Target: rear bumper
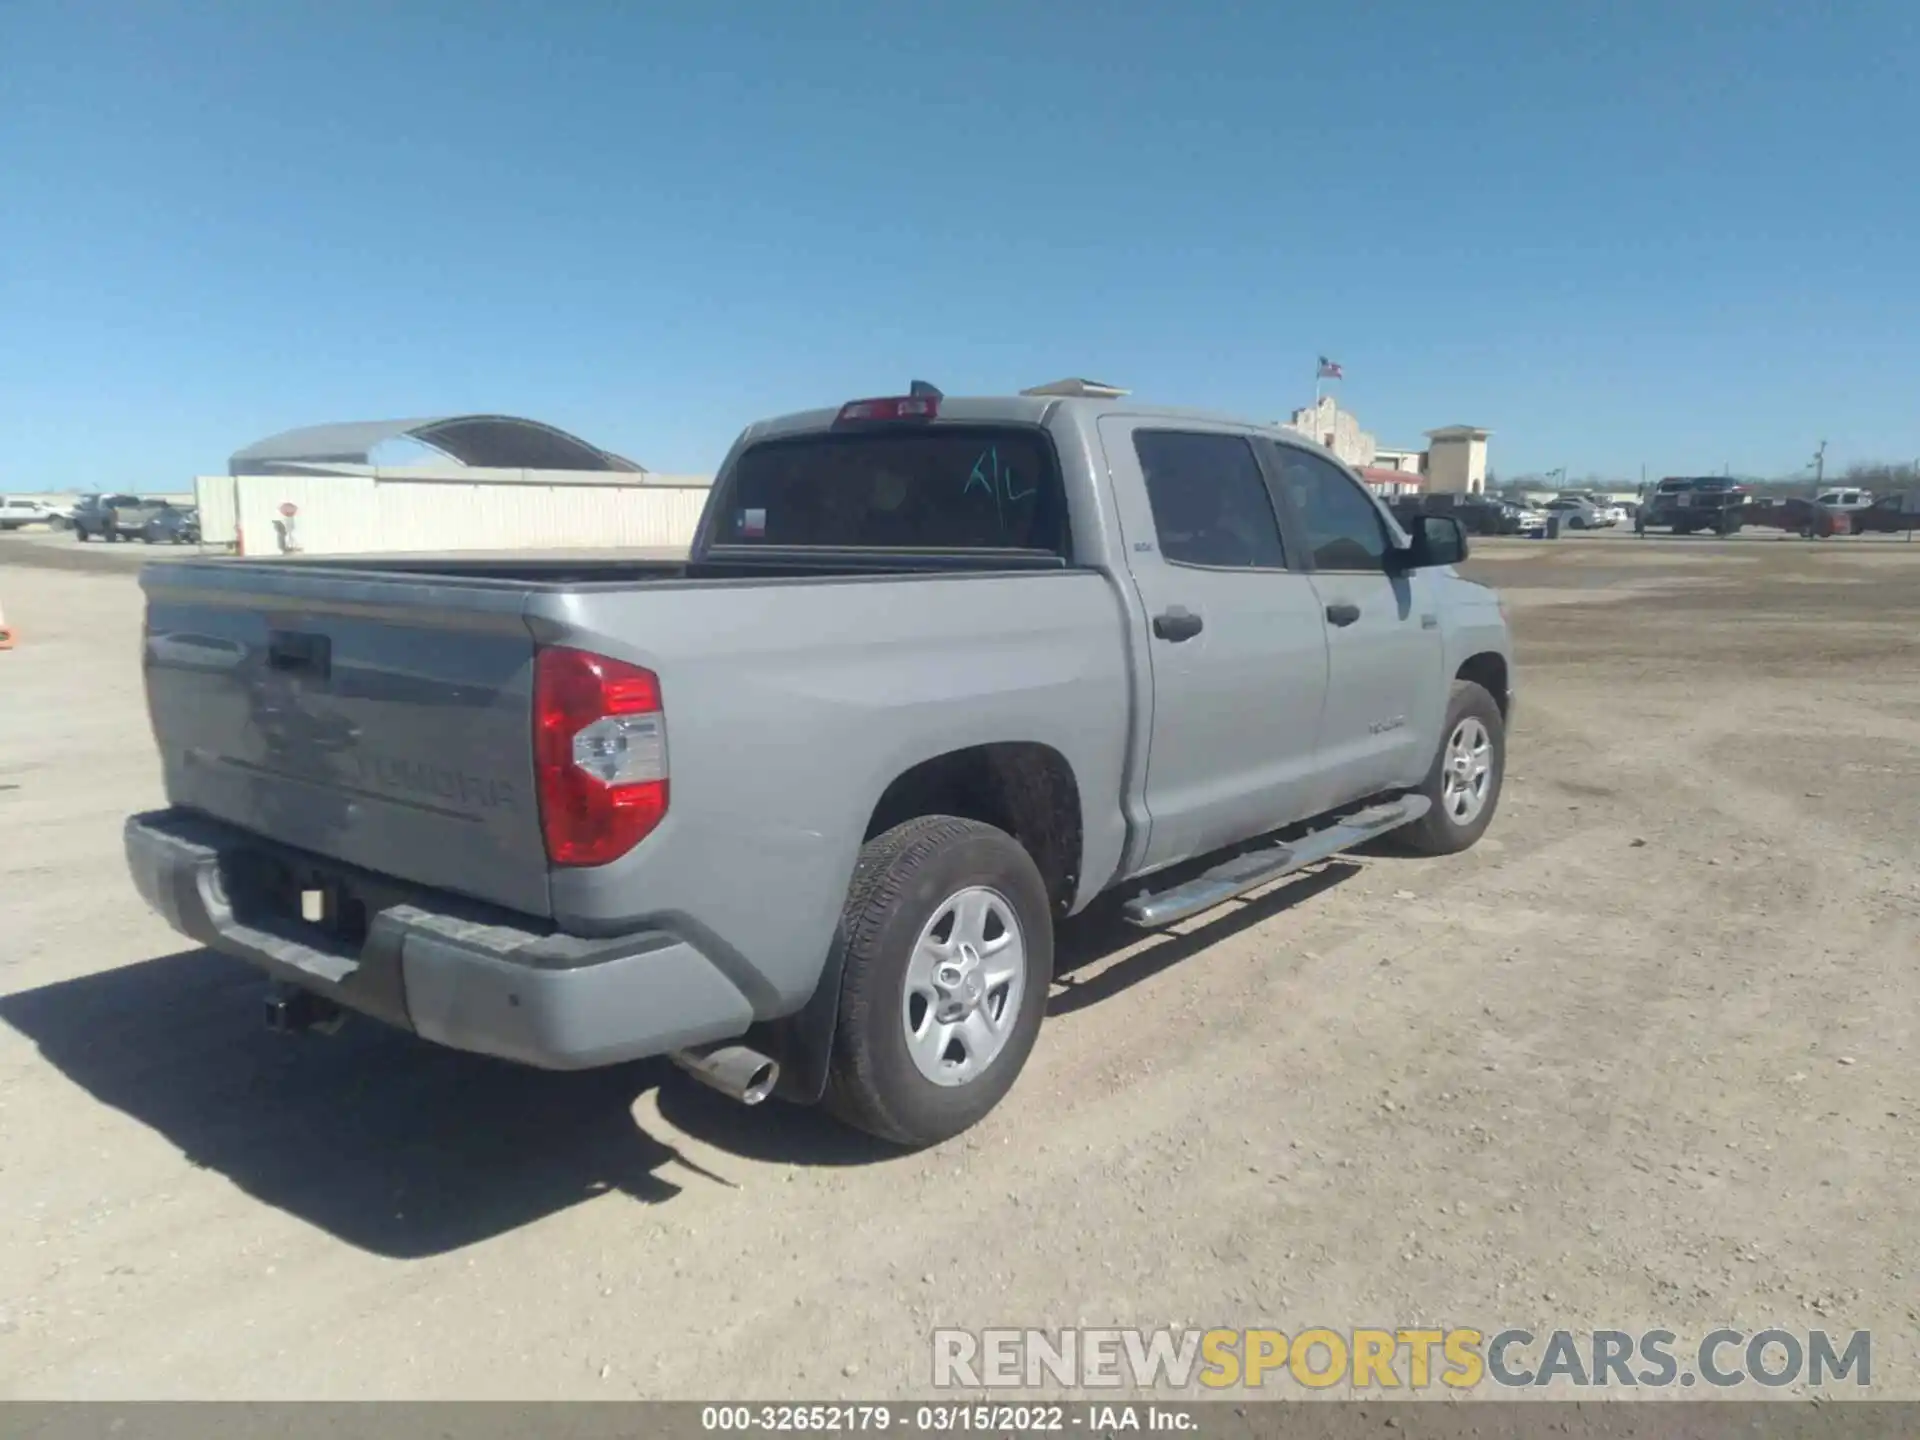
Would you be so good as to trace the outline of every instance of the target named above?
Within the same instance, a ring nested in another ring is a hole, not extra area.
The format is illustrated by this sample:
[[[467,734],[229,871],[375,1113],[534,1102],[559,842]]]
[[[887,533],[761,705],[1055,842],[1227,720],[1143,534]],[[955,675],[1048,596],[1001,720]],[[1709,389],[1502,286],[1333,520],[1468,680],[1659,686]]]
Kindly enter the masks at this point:
[[[748,1000],[696,948],[675,935],[652,931],[594,940],[532,929],[535,922],[433,892],[406,891],[370,876],[365,891],[382,902],[368,905],[364,938],[350,945],[290,915],[266,914],[243,893],[248,860],[262,859],[355,881],[345,868],[270,844],[245,832],[185,811],[138,814],[125,823],[125,849],[132,877],[143,898],[179,932],[212,949],[248,961],[269,975],[441,1044],[547,1069],[572,1070],[611,1064],[741,1035],[754,1020]]]

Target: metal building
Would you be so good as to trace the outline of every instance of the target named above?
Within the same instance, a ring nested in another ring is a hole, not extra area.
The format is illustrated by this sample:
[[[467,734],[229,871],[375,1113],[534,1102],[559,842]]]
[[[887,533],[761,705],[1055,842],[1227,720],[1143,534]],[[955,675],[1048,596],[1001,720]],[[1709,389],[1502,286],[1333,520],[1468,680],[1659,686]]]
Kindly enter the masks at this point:
[[[298,428],[256,441],[231,455],[227,476],[201,477],[195,484],[205,541],[247,553],[355,553],[598,547],[674,548],[690,542],[711,477],[663,475],[542,422],[505,415],[464,415],[402,420],[346,422]],[[416,464],[382,465],[374,459],[377,449],[393,441],[411,442],[443,457]]]

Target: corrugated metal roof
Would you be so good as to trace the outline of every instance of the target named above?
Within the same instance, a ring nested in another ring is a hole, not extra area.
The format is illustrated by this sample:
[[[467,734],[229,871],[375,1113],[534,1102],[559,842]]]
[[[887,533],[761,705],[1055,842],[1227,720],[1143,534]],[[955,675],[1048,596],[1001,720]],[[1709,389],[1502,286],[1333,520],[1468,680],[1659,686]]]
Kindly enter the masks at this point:
[[[255,442],[230,456],[229,475],[297,473],[328,465],[364,466],[370,464],[370,451],[382,442],[409,438],[434,448],[465,465],[493,468],[641,472],[643,467],[545,423],[504,415],[468,415],[397,420],[345,422],[297,428]]]

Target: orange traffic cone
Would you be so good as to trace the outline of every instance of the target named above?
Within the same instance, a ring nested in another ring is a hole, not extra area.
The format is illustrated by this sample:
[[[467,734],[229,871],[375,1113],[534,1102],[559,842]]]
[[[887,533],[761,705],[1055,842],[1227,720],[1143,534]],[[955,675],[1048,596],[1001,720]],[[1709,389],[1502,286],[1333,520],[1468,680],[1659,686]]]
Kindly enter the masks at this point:
[[[7,650],[15,647],[16,640],[16,633],[5,623],[4,612],[0,610],[0,650]]]

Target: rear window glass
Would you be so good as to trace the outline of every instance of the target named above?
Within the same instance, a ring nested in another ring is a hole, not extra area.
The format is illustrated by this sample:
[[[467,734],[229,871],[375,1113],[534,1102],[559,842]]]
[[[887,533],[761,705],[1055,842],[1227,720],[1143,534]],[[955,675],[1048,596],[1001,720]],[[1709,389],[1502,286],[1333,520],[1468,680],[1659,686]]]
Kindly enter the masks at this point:
[[[905,432],[827,434],[770,442],[748,449],[738,459],[715,541],[719,544],[884,549],[1025,549],[1065,554],[1066,531],[1063,494],[1051,445],[1040,431],[1016,428],[939,426]]]

